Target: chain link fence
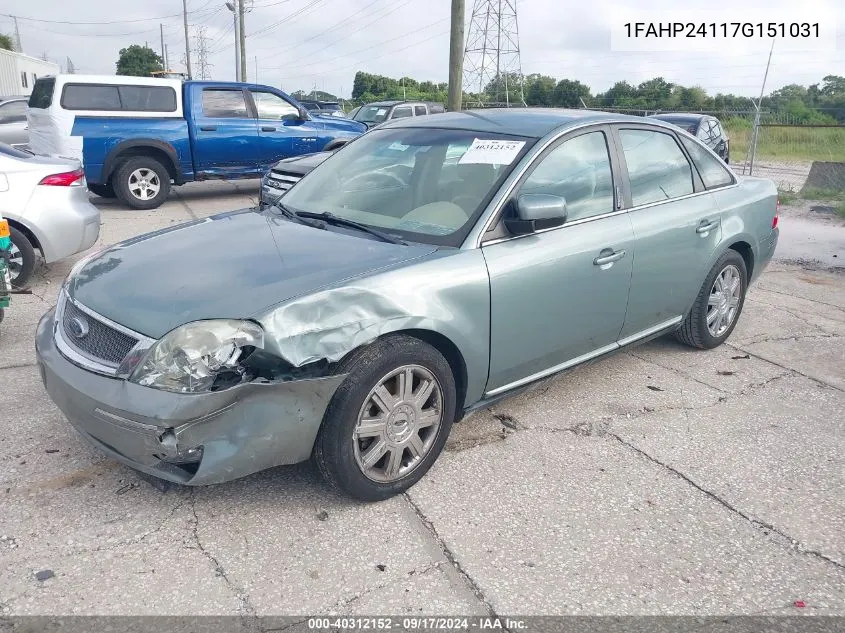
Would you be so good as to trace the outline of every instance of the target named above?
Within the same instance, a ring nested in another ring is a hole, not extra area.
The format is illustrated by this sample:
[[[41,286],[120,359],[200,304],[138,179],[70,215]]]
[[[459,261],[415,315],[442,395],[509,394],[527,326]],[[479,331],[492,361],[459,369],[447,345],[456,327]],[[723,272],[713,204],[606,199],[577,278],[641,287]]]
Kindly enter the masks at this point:
[[[710,115],[719,119],[730,140],[730,163],[737,173],[762,177],[773,180],[781,191],[808,199],[845,201],[845,125],[832,123],[817,124],[805,123],[806,117],[782,112],[760,111],[759,117],[756,109],[716,109],[712,110],[687,110],[686,113]],[[668,111],[659,109],[606,107],[599,109],[638,116],[652,116]]]

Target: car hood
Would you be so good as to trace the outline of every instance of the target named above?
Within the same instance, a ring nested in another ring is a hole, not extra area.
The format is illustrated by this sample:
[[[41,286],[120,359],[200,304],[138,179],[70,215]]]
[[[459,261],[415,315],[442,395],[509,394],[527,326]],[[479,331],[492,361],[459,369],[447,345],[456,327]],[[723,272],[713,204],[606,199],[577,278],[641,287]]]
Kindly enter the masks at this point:
[[[115,322],[152,338],[159,338],[177,326],[196,320],[219,318],[245,318],[258,315],[272,306],[330,285],[431,253],[437,247],[425,245],[400,245],[377,241],[363,235],[317,229],[286,220],[272,211],[243,210],[219,215],[130,239],[98,253],[73,274],[66,285],[69,295],[83,305]]]
[[[283,159],[273,166],[273,170],[284,171],[289,172],[293,171],[297,173],[306,174],[313,170],[317,166],[333,155],[333,152],[320,152],[300,156]]]
[[[321,124],[325,125],[326,129],[335,130],[339,130],[362,133],[367,130],[367,126],[360,122],[351,119],[332,116],[319,116],[318,118]]]

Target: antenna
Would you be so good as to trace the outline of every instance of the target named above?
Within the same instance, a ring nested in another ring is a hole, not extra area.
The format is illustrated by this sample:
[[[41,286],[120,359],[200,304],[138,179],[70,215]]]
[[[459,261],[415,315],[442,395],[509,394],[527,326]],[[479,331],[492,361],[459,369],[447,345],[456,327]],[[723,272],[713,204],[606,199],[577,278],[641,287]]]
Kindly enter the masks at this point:
[[[469,93],[476,93],[476,100],[479,105],[504,105],[508,107],[513,103],[525,106],[518,31],[516,0],[474,0],[464,55],[463,70],[463,87]]]

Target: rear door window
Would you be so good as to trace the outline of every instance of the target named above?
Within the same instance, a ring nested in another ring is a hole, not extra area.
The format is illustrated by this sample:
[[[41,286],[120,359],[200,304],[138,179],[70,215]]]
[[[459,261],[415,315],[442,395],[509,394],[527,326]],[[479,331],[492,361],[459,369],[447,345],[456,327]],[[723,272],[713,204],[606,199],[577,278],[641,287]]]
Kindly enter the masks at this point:
[[[662,132],[639,129],[620,129],[619,134],[628,171],[633,205],[638,206],[662,201],[694,193],[694,189],[691,165],[672,135]]]
[[[423,116],[427,115],[426,105],[417,105],[413,107],[415,111],[415,116]]]
[[[202,98],[203,116],[210,118],[251,118],[248,112],[243,92],[239,90],[211,89],[203,90]]]
[[[712,189],[733,184],[733,177],[722,161],[708,152],[692,139],[681,137],[681,140],[689,153],[707,189]]]
[[[51,106],[53,93],[55,86],[55,78],[43,78],[36,81],[29,99],[29,108],[46,109]]]
[[[118,85],[72,84],[67,84],[63,90],[61,104],[64,109],[71,110],[92,110],[115,111],[121,110],[121,105]]]

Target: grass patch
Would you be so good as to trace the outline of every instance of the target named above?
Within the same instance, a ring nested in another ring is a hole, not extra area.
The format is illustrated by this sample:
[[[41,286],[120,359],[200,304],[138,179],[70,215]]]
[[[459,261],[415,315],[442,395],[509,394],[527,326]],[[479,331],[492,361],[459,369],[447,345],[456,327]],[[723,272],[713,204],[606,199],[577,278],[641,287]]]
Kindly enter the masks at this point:
[[[773,160],[792,160],[845,162],[845,128],[815,128],[796,126],[794,127],[761,127],[758,138],[757,158]],[[753,125],[746,119],[725,119],[724,126],[730,139],[732,160],[743,160],[748,154],[748,149],[753,136]]]
[[[832,190],[811,188],[801,191],[801,197],[806,200],[837,201],[845,202],[845,190]]]

